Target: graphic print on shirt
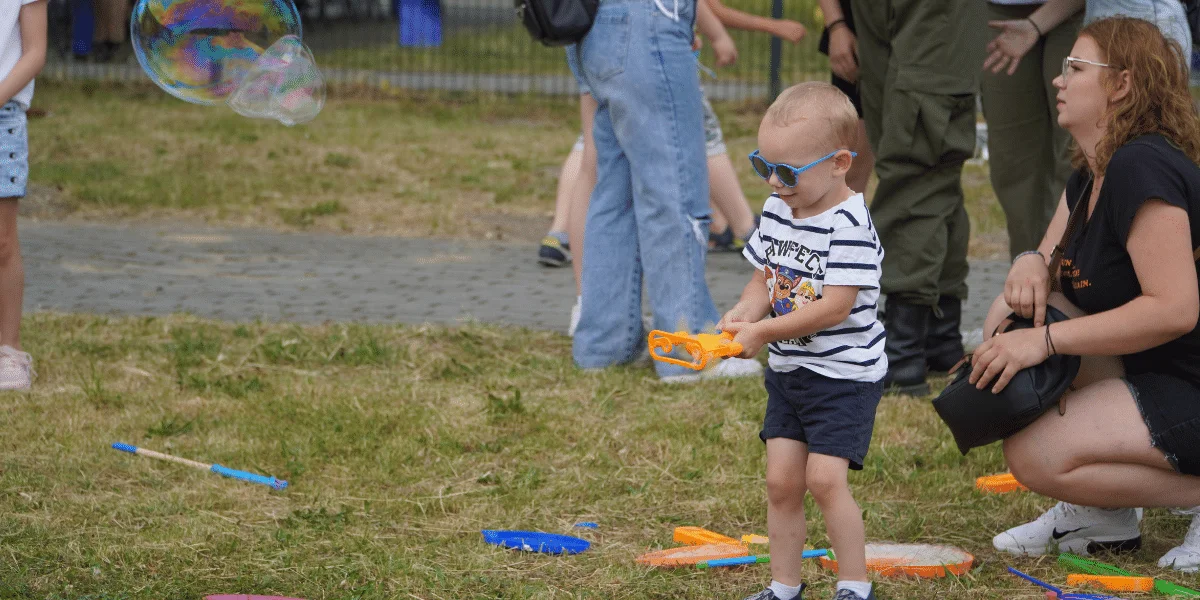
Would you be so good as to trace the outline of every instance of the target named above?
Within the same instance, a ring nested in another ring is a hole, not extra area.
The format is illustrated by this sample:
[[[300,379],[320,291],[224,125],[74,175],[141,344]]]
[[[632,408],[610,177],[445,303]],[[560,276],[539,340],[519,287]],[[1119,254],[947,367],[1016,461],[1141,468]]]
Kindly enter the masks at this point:
[[[794,269],[782,265],[774,266],[768,265],[764,267],[771,299],[772,317],[779,317],[790,313],[818,299],[816,291],[811,281],[804,281],[802,275]],[[812,341],[812,335],[783,341],[798,345],[806,345]],[[816,267],[819,268],[819,258],[813,253],[813,258],[818,258]]]

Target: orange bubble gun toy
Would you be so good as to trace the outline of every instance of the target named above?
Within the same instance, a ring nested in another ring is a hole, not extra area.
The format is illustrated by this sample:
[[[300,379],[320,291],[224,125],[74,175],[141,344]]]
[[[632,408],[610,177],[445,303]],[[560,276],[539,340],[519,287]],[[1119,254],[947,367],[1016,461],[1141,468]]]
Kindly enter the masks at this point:
[[[702,370],[711,359],[738,356],[742,351],[742,345],[733,342],[733,335],[727,332],[720,334],[689,334],[683,331],[672,333],[657,330],[649,332],[648,341],[651,356],[656,360],[697,370]],[[666,355],[673,351],[676,345],[680,345],[694,359],[690,362]]]

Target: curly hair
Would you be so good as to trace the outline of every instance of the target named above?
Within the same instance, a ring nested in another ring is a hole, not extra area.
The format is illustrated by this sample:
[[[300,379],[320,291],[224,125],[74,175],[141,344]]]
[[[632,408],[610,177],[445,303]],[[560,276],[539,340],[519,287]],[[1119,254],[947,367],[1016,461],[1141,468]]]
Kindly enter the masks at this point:
[[[1079,34],[1095,41],[1113,69],[1103,69],[1101,84],[1109,92],[1115,91],[1118,72],[1128,70],[1130,78],[1130,91],[1125,97],[1112,103],[1107,116],[1106,131],[1096,147],[1097,174],[1102,176],[1116,149],[1144,134],[1159,134],[1179,148],[1194,162],[1200,163],[1200,121],[1189,90],[1186,54],[1176,41],[1167,39],[1156,26],[1145,20],[1119,16],[1098,20],[1085,26]],[[1076,169],[1087,164],[1083,153],[1076,143],[1073,160]]]

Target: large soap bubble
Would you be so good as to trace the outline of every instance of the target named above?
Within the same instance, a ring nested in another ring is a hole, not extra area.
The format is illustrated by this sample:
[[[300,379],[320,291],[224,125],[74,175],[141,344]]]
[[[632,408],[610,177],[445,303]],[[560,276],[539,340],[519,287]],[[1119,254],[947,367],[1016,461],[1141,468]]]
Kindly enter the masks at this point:
[[[136,56],[144,71],[161,88],[180,99],[197,104],[210,105],[224,103],[240,84],[266,50],[285,36],[301,37],[301,22],[295,6],[288,0],[138,0],[131,17],[131,37]]]
[[[239,114],[247,117],[273,119],[290,126],[312,120],[319,114],[325,99],[325,88],[324,81],[309,50],[297,37],[288,35],[280,39],[262,54],[227,101],[229,107]]]

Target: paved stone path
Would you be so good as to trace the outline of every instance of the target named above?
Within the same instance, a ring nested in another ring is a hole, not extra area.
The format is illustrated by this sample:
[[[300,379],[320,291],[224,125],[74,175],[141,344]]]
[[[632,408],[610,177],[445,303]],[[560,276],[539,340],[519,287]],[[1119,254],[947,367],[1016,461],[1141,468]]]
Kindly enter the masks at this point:
[[[121,226],[21,220],[20,228],[26,272],[26,311],[46,310],[122,315],[163,315],[180,312],[229,321],[285,321],[306,323],[340,321],[454,324],[474,320],[565,332],[575,295],[570,268],[551,269],[535,264],[536,247],[523,244],[348,236],[316,233],[288,234],[249,229],[223,229],[176,226]],[[998,261],[972,262],[971,298],[965,306],[963,327],[969,342],[976,337],[989,301],[1001,288],[1008,265]],[[726,310],[738,299],[750,266],[738,255],[716,254],[709,257],[707,277],[719,309]]]

